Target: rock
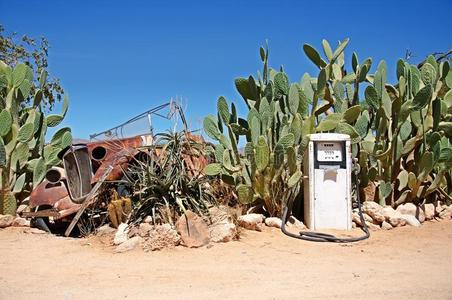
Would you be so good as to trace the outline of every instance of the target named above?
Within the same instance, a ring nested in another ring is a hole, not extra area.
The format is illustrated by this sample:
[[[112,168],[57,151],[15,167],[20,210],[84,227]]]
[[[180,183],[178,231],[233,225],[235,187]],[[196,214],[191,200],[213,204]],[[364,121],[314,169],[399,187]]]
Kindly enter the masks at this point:
[[[369,184],[363,189],[364,199],[365,202],[370,201],[368,202],[373,202],[375,199],[376,186],[375,183],[371,182],[369,182]]]
[[[139,231],[140,231],[138,226],[134,226],[130,228],[129,227],[128,237],[131,238],[135,236],[139,236]]]
[[[218,207],[212,207],[209,211],[212,223],[209,227],[210,240],[213,242],[228,242],[232,240],[236,237],[237,233],[237,226],[233,223],[231,215],[228,212],[228,208],[224,206],[220,206]]]
[[[123,223],[119,224],[118,228],[115,234],[114,241],[113,241],[115,245],[118,245],[128,240],[128,235],[127,224]]]
[[[381,229],[379,225],[371,223],[372,222],[367,222],[366,224],[369,229],[373,231],[376,231]]]
[[[144,240],[139,236],[135,236],[131,238],[118,245],[114,251],[116,253],[121,253],[129,251],[134,249]]]
[[[352,221],[352,228],[357,228],[357,224],[356,223]]]
[[[270,217],[265,219],[265,225],[269,227],[281,228],[282,224],[282,220],[280,218],[274,217]]]
[[[402,215],[391,207],[389,206],[387,206],[383,208],[381,212],[385,217],[386,222],[390,223],[393,227],[400,227],[406,225],[406,221],[403,217],[402,219]]]
[[[354,211],[352,214],[352,222],[355,222],[358,226],[362,227],[362,224],[361,219],[358,212]],[[363,213],[364,221],[365,219],[366,224],[370,224],[370,223],[374,224],[376,223],[370,216],[365,213]],[[377,223],[376,225],[378,225]]]
[[[228,207],[222,205],[217,207],[215,206],[209,209],[209,213],[212,223],[212,224],[221,223],[227,222],[232,223],[232,218],[230,214],[229,215],[229,211]]]
[[[176,224],[176,228],[177,232],[181,237],[184,246],[191,248],[201,247],[208,244],[210,240],[210,236],[207,224],[203,219],[191,211],[187,210],[179,219]]]
[[[12,223],[11,227],[12,226],[17,227],[30,227],[30,221],[24,218],[20,217],[16,217]]]
[[[229,222],[225,222],[223,223],[218,223],[214,224],[209,227],[210,240],[213,242],[228,242],[232,240],[236,237],[237,233],[237,229],[235,224]]]
[[[11,226],[15,218],[14,216],[10,215],[0,215],[0,228],[5,228]]]
[[[415,216],[406,214],[402,214],[401,217],[405,220],[407,224],[412,226],[417,227],[421,226],[421,224],[420,222]]]
[[[248,214],[244,215],[238,217],[238,225],[246,229],[252,230],[261,231],[261,230],[260,226],[264,220],[264,216],[261,214],[250,213],[252,214]]]
[[[145,237],[149,236],[149,232],[153,229],[153,226],[146,222],[145,223],[141,223],[139,226],[138,233],[141,237]]]
[[[294,227],[298,229],[296,230],[302,230],[307,229],[307,228],[304,223],[300,221],[296,218],[294,216],[290,216],[287,221],[286,224],[286,226],[290,227]]]
[[[435,207],[433,203],[429,203],[427,204],[426,204],[421,207],[424,212],[425,218],[426,220],[430,220],[434,219],[435,215]]]
[[[146,223],[152,223],[152,217],[150,216],[146,216],[143,222]]]
[[[424,211],[412,203],[404,203],[406,204],[399,205],[396,210],[397,211],[401,213],[403,215],[411,215],[415,217],[422,223],[425,221],[425,215]]]
[[[166,248],[173,248],[180,244],[180,237],[176,231],[176,230],[172,228],[170,224],[165,224],[161,225],[157,225],[152,228],[148,234],[149,238],[148,236],[143,243],[143,249],[145,252],[159,250]]]
[[[381,227],[381,229],[385,230],[389,230],[393,229],[392,225],[389,223],[385,221],[383,221]]]
[[[116,230],[116,229],[110,226],[108,225],[110,224],[106,224],[96,229],[96,235],[101,236],[113,235]]]
[[[380,224],[384,221],[385,221],[385,216],[383,216],[381,212],[383,208],[383,207],[378,204],[378,203],[371,201],[366,201],[362,204],[362,208],[363,212],[370,216],[375,222],[373,223]]]
[[[444,206],[446,205],[442,206],[443,209],[439,212],[439,217],[442,219],[451,219],[452,217],[452,205],[448,206]]]

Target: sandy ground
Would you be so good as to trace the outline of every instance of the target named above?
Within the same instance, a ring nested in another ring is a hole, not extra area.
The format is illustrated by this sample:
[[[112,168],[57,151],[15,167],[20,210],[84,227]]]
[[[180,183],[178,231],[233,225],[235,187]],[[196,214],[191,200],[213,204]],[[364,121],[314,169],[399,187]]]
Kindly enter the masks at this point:
[[[127,253],[113,254],[113,248],[98,239],[72,239],[40,234],[24,233],[24,229],[12,228],[0,230],[0,299],[209,299],[304,299],[308,298],[399,299],[452,299],[452,221],[427,222],[421,228],[405,227],[389,231],[373,232],[370,240],[346,245],[304,242],[284,237],[278,229],[268,228],[261,232],[244,231],[239,241],[197,249],[177,248],[165,251],[144,253],[140,248]]]

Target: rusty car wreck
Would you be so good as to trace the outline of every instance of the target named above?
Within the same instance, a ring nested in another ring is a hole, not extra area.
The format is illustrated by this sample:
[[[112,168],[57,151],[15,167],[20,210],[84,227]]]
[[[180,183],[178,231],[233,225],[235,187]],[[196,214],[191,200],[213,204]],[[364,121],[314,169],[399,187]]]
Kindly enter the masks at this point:
[[[73,220],[75,215],[81,208],[96,184],[108,183],[121,181],[129,165],[134,161],[141,160],[149,154],[148,147],[154,145],[155,137],[152,132],[152,126],[150,126],[150,133],[142,134],[129,137],[112,137],[112,129],[101,133],[90,136],[93,141],[85,142],[76,142],[60,153],[61,163],[60,167],[53,167],[47,170],[44,180],[31,192],[29,200],[30,211],[22,213],[24,217],[30,217],[39,222],[38,226],[45,230],[51,231],[42,220],[50,218],[55,222],[67,224]],[[157,112],[163,108],[168,107],[172,113],[178,112],[186,129],[186,123],[181,109],[176,103],[170,102],[142,114],[113,129],[115,130],[145,116],[150,122],[152,113],[162,117]],[[189,169],[196,170],[202,170],[207,163],[205,157],[183,157]],[[193,135],[186,131],[188,138],[200,142],[204,142],[201,136]],[[157,155],[161,152],[157,147]],[[163,117],[170,118],[170,115]]]

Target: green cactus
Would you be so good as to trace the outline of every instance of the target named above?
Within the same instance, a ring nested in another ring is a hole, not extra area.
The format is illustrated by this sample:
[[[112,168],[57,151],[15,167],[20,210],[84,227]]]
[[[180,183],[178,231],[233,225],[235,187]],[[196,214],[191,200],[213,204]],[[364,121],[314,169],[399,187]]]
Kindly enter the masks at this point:
[[[57,126],[63,120],[68,108],[68,97],[64,98],[61,114],[44,117],[41,105],[43,95],[39,88],[31,96],[31,84],[33,80],[32,70],[26,65],[22,63],[17,64],[13,69],[0,62],[5,67],[0,69],[0,78],[4,77],[9,78],[7,85],[0,85],[0,106],[5,108],[0,112],[0,158],[1,180],[0,207],[0,214],[10,214],[15,215],[17,203],[27,196],[33,188],[42,181],[48,168],[59,163],[58,153],[72,143],[72,136],[69,128],[57,131],[52,140],[51,145],[45,146],[45,139],[47,127]],[[27,107],[24,100],[31,98],[32,106]],[[42,75],[41,85],[45,84],[45,79]],[[32,176],[33,182],[28,181]]]
[[[352,143],[352,155],[356,156],[361,167],[360,187],[364,188],[371,182],[378,184],[379,203],[396,206],[406,201],[421,202],[423,198],[433,196],[452,201],[450,145],[452,134],[452,75],[448,61],[437,62],[434,56],[430,56],[418,66],[399,59],[396,70],[397,83],[389,84],[386,61],[381,61],[372,75],[372,58],[360,61],[356,52],[351,55],[351,70],[347,70],[345,64],[345,50],[349,40],[345,38],[334,50],[328,41],[322,39],[322,47],[325,58],[312,46],[305,44],[302,48],[307,56],[320,70],[315,78],[305,72],[299,82],[291,83],[281,67],[277,72],[268,66],[268,47],[260,47],[260,55],[263,65],[263,76],[235,79],[235,86],[245,101],[249,111],[245,120],[238,117],[234,106],[229,107],[225,98],[220,96],[217,103],[218,117],[209,116],[204,119],[204,130],[208,136],[218,142],[215,151],[216,162],[206,168],[205,173],[209,175],[217,174],[235,186],[240,200],[244,203],[262,201],[270,214],[279,215],[281,205],[301,183],[302,157],[308,144],[309,134],[317,132],[336,132],[350,135]],[[246,138],[244,154],[238,152],[240,138]],[[223,122],[228,133],[223,132]]]

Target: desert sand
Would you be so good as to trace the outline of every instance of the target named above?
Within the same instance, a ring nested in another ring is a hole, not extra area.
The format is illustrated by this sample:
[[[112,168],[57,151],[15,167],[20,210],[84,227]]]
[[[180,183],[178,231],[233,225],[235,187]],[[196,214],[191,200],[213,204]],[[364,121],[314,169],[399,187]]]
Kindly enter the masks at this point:
[[[0,299],[317,299],[452,299],[452,221],[431,221],[418,228],[406,226],[389,231],[375,231],[369,240],[352,244],[334,244],[305,242],[286,237],[276,228],[267,228],[262,232],[242,231],[240,240],[196,249],[189,249],[182,247],[146,253],[139,249],[124,253],[114,254],[113,249],[106,240],[95,237],[80,239],[58,237],[53,235],[25,233],[27,228],[9,228],[0,230]]]

